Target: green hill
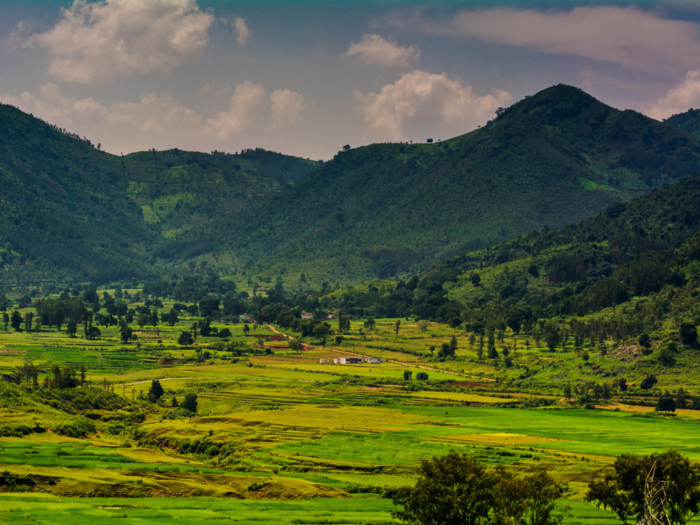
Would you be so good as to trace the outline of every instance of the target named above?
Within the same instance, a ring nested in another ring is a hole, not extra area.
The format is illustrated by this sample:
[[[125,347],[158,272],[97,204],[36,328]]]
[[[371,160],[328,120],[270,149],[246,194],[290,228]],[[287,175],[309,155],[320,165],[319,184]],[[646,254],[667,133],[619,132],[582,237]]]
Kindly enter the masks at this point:
[[[316,167],[317,163],[262,150],[251,150],[237,155],[151,151],[120,157],[101,152],[87,140],[68,133],[8,105],[0,105],[0,184],[3,204],[0,208],[0,266],[6,281],[26,284],[46,280],[114,281],[129,278],[147,278],[162,274],[173,261],[156,261],[153,251],[165,237],[176,237],[179,232],[195,228],[218,214],[242,208],[279,190],[289,182],[298,182],[303,175]]]
[[[664,120],[664,122],[683,130],[695,136],[700,137],[700,110],[695,109],[691,109],[686,112],[674,115],[669,118]]]
[[[357,282],[377,277],[383,278],[413,274],[451,255],[488,246],[534,230],[566,226],[663,185],[700,172],[700,139],[632,111],[615,110],[575,88],[557,85],[513,105],[485,127],[447,141],[431,144],[377,144],[339,153],[335,158],[283,193],[256,206],[210,222],[204,231],[166,246],[162,253],[234,253],[233,264],[249,276],[305,274],[315,280]]]

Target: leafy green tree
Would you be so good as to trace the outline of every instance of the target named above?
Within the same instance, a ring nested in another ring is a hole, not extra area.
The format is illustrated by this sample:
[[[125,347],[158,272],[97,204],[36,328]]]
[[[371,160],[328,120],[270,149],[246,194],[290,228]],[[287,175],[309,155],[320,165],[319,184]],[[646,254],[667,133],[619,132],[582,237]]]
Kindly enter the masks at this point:
[[[648,349],[651,345],[651,341],[649,335],[645,333],[640,336],[639,335],[638,343],[644,348]]]
[[[658,381],[658,380],[655,375],[651,374],[652,375],[648,375],[642,381],[640,385],[640,387],[644,390],[648,390],[652,388]]]
[[[659,351],[658,358],[659,362],[666,366],[671,366],[675,364],[675,345],[671,344],[665,344]]]
[[[24,321],[25,329],[28,333],[32,330],[32,326],[34,314],[33,312],[26,312],[24,316]]]
[[[675,412],[676,408],[676,404],[671,394],[667,390],[659,396],[655,410],[661,412]]]
[[[688,345],[694,345],[697,341],[698,337],[697,330],[694,324],[687,322],[682,322],[680,329],[680,334],[682,343]]]
[[[614,471],[606,474],[603,478],[589,484],[586,500],[594,503],[598,506],[613,511],[624,524],[629,525],[640,522],[644,515],[645,507],[645,479],[656,462],[655,480],[664,481],[666,495],[665,510],[672,525],[684,525],[700,512],[700,466],[691,464],[689,460],[675,451],[668,451],[664,453],[647,456],[639,456],[623,455],[618,458],[613,466]]]
[[[152,381],[149,391],[149,398],[151,393],[155,399],[158,400],[164,395],[164,390],[159,380],[156,379]]]
[[[403,373],[403,377],[404,381],[410,381],[412,378],[412,371],[406,370]]]
[[[101,337],[101,332],[99,328],[95,326],[92,326],[88,328],[88,330],[86,336],[88,339],[93,340],[97,338]]]
[[[179,322],[178,312],[173,307],[168,314],[168,318],[167,323],[172,327]]]
[[[370,317],[364,323],[364,327],[370,330],[373,330],[376,326],[376,322],[374,318]]]
[[[183,331],[185,332],[181,332],[180,336],[178,338],[178,344],[182,346],[189,346],[193,344],[194,340],[191,332],[187,331]]]
[[[683,388],[679,388],[676,395],[676,407],[679,409],[686,409],[688,405],[686,394]]]
[[[70,337],[75,337],[75,336],[77,332],[77,323],[74,321],[69,321],[66,328],[66,332],[69,336]]]
[[[299,351],[303,349],[303,343],[298,339],[294,338],[290,338],[288,341],[288,345],[290,349],[294,350],[298,355]]]
[[[21,313],[16,310],[12,312],[10,324],[15,331],[20,331],[21,329],[22,324],[23,320]]]
[[[120,334],[121,339],[123,343],[127,343],[131,340],[137,339],[133,332],[132,328],[126,326],[121,329]]]
[[[564,513],[555,513],[556,500],[562,497],[565,488],[556,482],[544,471],[525,477],[517,477],[502,466],[490,471],[474,458],[452,450],[445,456],[421,461],[419,468],[419,479],[414,487],[406,487],[398,490],[393,501],[404,510],[392,512],[393,517],[406,523],[418,525],[557,525],[564,519]]]
[[[401,323],[401,320],[399,319],[397,319],[395,323],[395,334],[398,335]]]
[[[224,328],[218,332],[218,336],[224,340],[228,340],[232,335],[231,330],[228,328]]]
[[[624,378],[619,378],[618,381],[618,386],[620,391],[622,392],[626,392],[628,387],[627,386],[627,380]]]
[[[181,404],[181,408],[188,410],[192,412],[197,412],[198,405],[197,400],[197,395],[193,393],[188,393]]]
[[[475,273],[472,273],[470,278],[472,285],[476,287],[480,285],[481,279],[478,273],[474,272]]]
[[[4,331],[7,332],[9,323],[10,323],[10,316],[5,312],[3,312],[3,319],[4,327]]]
[[[458,343],[456,338],[457,337],[453,335],[450,341],[449,345],[451,352],[452,355],[455,355],[456,351],[458,348]]]
[[[416,375],[416,379],[419,381],[427,381],[429,378],[427,373],[425,372],[418,372]]]

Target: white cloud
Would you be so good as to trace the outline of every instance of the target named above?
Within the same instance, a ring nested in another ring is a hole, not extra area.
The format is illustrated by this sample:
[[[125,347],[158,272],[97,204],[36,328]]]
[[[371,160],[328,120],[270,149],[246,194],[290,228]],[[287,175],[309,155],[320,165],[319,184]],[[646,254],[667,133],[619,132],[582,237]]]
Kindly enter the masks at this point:
[[[260,120],[262,111],[267,98],[266,91],[263,86],[247,81],[237,87],[229,102],[229,109],[218,114],[216,118],[208,119],[207,124],[207,132],[211,134],[220,140],[225,140],[234,134],[254,125]]]
[[[235,26],[237,34],[237,41],[239,45],[244,46],[246,45],[249,39],[250,35],[250,31],[244,19],[236,17],[234,21]]]
[[[417,13],[414,17],[392,16],[391,23],[407,31],[416,31],[455,37],[466,37],[493,43],[529,47],[547,53],[571,55],[616,63],[626,67],[647,70],[697,67],[697,57],[700,53],[700,42],[698,25],[687,21],[664,19],[653,13],[630,7],[601,6],[597,7],[577,7],[568,11],[551,10],[547,11],[506,9],[502,8],[461,12],[447,21],[427,20]]]
[[[373,35],[365,34],[361,42],[351,44],[345,56],[350,57],[356,57],[359,62],[364,64],[381,66],[386,67],[399,67],[406,68],[417,62],[420,56],[420,50],[416,47],[412,45],[409,47],[399,46],[397,43],[388,41],[378,35]]]
[[[644,113],[653,118],[660,120],[667,118],[674,114],[685,112],[689,109],[700,107],[700,70],[692,70],[687,73],[683,81],[669,90],[666,94],[658,99],[654,102],[647,104],[644,108]]]
[[[300,115],[305,105],[303,96],[288,89],[274,91],[270,97],[271,103],[272,129],[281,129],[281,128],[294,125],[299,121]]]
[[[245,82],[237,87],[226,108],[208,120],[195,111],[182,105],[171,95],[143,94],[137,102],[117,101],[105,106],[92,98],[78,99],[63,96],[55,84],[49,83],[42,86],[38,95],[25,92],[19,96],[0,95],[1,103],[14,105],[47,121],[103,144],[106,150],[116,153],[144,150],[151,148],[164,149],[174,148],[210,150],[216,148],[230,151],[246,147],[264,147],[268,140],[279,140],[279,136],[270,131],[283,135],[299,121],[303,105],[303,96],[288,90],[275,91],[269,98],[263,86]]]
[[[27,36],[22,43],[26,47],[46,48],[50,55],[49,73],[60,80],[82,83],[90,83],[136,72],[144,73],[155,70],[167,71],[203,49],[208,42],[208,32],[214,20],[211,14],[200,10],[193,0],[103,0],[91,3],[81,0],[74,0],[72,6],[63,10],[60,21],[48,32]],[[26,25],[16,27],[15,35],[26,32]]]
[[[408,138],[423,138],[442,134],[446,138],[468,131],[492,118],[497,108],[509,104],[512,99],[511,95],[505,91],[493,89],[491,94],[480,97],[476,95],[471,87],[462,83],[460,79],[450,80],[445,73],[437,75],[417,70],[405,74],[396,82],[384,86],[379,93],[364,94],[359,92],[355,93],[361,114],[368,125],[382,135],[393,140],[404,140]]]

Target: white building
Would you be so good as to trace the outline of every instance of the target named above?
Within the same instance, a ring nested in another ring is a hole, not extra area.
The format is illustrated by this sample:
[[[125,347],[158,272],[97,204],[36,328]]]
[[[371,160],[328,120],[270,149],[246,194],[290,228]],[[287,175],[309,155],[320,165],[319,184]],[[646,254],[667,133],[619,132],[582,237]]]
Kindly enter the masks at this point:
[[[380,364],[383,362],[381,358],[371,356],[366,358],[365,357],[365,362],[371,364]]]
[[[357,356],[353,356],[355,357],[342,357],[338,358],[338,363],[341,364],[361,364],[362,362],[362,358]]]
[[[319,361],[320,364],[329,364],[329,359],[323,358],[322,357]]]

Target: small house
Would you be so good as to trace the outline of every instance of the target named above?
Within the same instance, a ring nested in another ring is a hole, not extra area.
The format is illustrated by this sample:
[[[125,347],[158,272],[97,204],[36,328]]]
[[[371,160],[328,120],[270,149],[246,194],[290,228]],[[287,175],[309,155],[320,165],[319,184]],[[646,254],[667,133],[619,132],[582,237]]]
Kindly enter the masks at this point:
[[[355,356],[353,357],[342,357],[338,358],[339,364],[361,364],[362,362],[362,358],[360,357]]]
[[[309,320],[313,319],[313,315],[312,314],[302,313],[301,316],[301,318],[305,320]]]
[[[319,361],[320,364],[329,364],[329,359],[325,358],[321,358]]]
[[[365,362],[371,364],[380,364],[382,363],[382,359],[377,357],[371,356],[366,358],[365,357]]]

